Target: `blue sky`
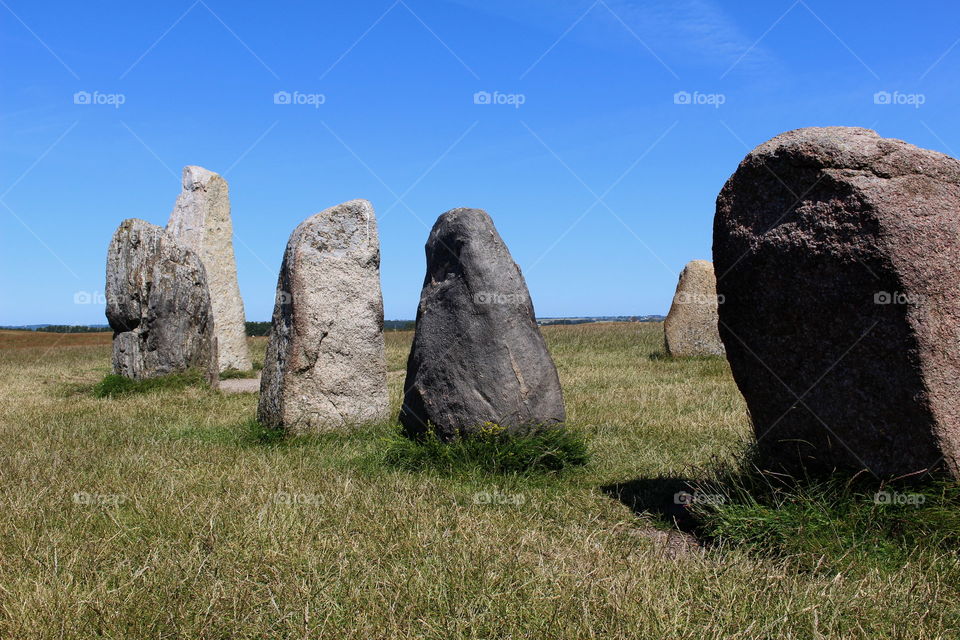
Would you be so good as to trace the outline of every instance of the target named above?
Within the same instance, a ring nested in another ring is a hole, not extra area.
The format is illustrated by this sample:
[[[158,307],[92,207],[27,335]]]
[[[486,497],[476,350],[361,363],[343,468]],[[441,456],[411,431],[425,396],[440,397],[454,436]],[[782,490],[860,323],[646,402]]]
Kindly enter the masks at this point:
[[[960,93],[960,5],[954,2],[726,1],[564,0],[388,0],[357,3],[191,0],[150,3],[1,1],[0,6],[0,173],[0,324],[103,323],[104,252],[119,221],[135,216],[164,226],[177,196],[181,167],[194,163],[226,175],[231,189],[239,279],[249,320],[269,320],[281,256],[289,234],[301,220],[329,206],[361,196],[374,202],[380,227],[385,317],[413,318],[424,270],[423,244],[437,215],[460,205],[488,210],[526,276],[538,316],[665,314],[681,267],[690,259],[709,258],[715,195],[749,149],[785,130],[814,125],[858,125],[953,155],[960,143],[956,122]],[[75,104],[75,93],[87,91],[93,104]],[[288,92],[294,104],[276,104],[275,93]]]

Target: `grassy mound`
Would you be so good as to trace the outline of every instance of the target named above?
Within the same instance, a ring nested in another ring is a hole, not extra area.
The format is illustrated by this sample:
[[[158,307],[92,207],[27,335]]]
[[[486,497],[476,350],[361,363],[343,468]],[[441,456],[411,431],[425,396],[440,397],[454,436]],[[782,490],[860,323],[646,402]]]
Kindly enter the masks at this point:
[[[110,373],[93,387],[93,395],[98,398],[112,397],[126,395],[159,391],[172,391],[181,390],[190,386],[202,386],[206,384],[201,374],[197,370],[142,380],[136,380]]]
[[[478,470],[497,473],[557,472],[567,468],[586,464],[590,456],[586,440],[582,434],[567,427],[556,427],[529,434],[516,434],[508,432],[497,425],[489,424],[478,433],[449,443],[440,440],[432,430],[418,439],[409,438],[400,430],[389,440],[384,460],[391,466],[412,471],[434,469],[447,473]]]
[[[894,570],[903,566],[921,549],[936,553],[953,552],[960,546],[960,483],[943,478],[926,477],[885,483],[867,474],[796,479],[761,471],[754,467],[744,471],[722,471],[710,479],[695,483],[683,498],[700,534],[719,543],[748,547],[756,551],[780,557],[793,556],[819,564],[826,560]]]

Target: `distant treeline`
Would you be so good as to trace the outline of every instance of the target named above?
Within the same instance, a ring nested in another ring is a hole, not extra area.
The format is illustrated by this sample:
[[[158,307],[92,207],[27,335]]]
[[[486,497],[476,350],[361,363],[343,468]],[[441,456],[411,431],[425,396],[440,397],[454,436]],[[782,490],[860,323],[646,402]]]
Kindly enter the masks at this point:
[[[80,325],[47,325],[49,326],[38,327],[34,330],[40,332],[65,333],[97,333],[110,331],[109,326],[104,325],[100,326]]]
[[[570,325],[594,322],[600,320],[637,322],[662,321],[663,316],[618,316],[616,317],[590,318],[544,318],[537,321],[542,325]],[[60,333],[90,333],[111,331],[108,325],[48,325],[37,327],[0,327],[0,329]],[[271,328],[271,321],[246,321],[245,326],[247,336],[268,336]],[[415,322],[411,320],[384,320],[384,327],[385,331],[401,331],[414,330]]]
[[[249,336],[268,336],[271,328],[271,322],[263,321],[258,322],[246,321],[246,334]],[[384,329],[388,331],[407,330],[413,330],[415,324],[414,321],[402,320],[384,320]]]
[[[255,321],[248,321],[245,323],[246,329],[246,336],[265,336],[269,335],[271,327],[271,322],[265,321],[253,322]]]

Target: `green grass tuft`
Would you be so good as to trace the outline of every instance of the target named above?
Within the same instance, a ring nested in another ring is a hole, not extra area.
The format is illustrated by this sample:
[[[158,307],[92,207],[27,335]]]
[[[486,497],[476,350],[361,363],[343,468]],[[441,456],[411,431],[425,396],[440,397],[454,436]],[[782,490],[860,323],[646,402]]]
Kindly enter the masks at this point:
[[[892,570],[901,568],[922,549],[935,554],[954,550],[960,546],[960,483],[942,478],[930,478],[885,483],[867,474],[853,476],[838,474],[827,478],[794,479],[753,468],[747,470],[721,470],[712,478],[693,483],[693,499],[688,507],[701,536],[724,544],[748,547],[758,552],[779,557],[793,556],[812,567],[826,565],[834,569],[854,566]]]
[[[219,377],[221,380],[230,379],[247,379],[256,378],[260,371],[256,368],[249,370],[228,369],[219,373]]]
[[[432,431],[418,438],[409,438],[400,430],[387,440],[385,461],[389,466],[412,471],[435,469],[445,473],[480,471],[496,473],[523,473],[558,472],[570,467],[586,465],[590,456],[586,440],[582,434],[568,427],[553,427],[536,433],[516,434],[497,428],[485,429],[478,433],[452,442],[444,442]]]
[[[93,395],[98,398],[112,397],[126,395],[159,391],[181,390],[189,386],[202,386],[206,384],[201,374],[195,371],[188,372],[141,380],[137,380],[114,374],[109,374],[93,387]]]

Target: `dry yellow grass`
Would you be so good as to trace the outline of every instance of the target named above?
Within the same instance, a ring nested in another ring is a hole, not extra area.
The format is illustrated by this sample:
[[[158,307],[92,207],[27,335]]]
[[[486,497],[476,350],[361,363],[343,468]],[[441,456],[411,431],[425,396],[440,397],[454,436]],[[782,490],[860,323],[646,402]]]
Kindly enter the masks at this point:
[[[660,325],[610,324],[546,328],[544,332],[559,367],[571,422],[588,434],[595,455],[589,467],[556,478],[453,477],[390,470],[379,461],[388,425],[268,447],[247,437],[242,425],[255,414],[255,395],[226,396],[200,388],[97,400],[86,390],[109,370],[109,344],[0,349],[0,638],[690,638],[950,638],[958,611],[957,585],[921,562],[892,573],[864,572],[849,575],[799,570],[789,559],[767,560],[736,549],[715,549],[703,554],[671,556],[644,534],[646,522],[600,488],[638,478],[680,474],[735,454],[750,433],[743,405],[723,360],[662,360]],[[387,334],[392,400],[398,409],[409,333]],[[478,491],[523,497],[506,504],[476,504]],[[251,339],[260,360],[266,340]]]

